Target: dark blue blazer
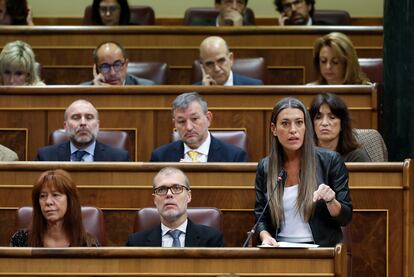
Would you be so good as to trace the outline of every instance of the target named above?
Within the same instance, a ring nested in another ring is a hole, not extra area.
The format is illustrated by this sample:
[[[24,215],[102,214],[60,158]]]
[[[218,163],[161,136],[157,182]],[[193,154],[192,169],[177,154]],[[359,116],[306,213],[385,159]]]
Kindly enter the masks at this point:
[[[39,149],[36,159],[38,161],[70,161],[70,142],[68,141],[61,144],[51,145],[44,147]],[[94,157],[94,161],[100,162],[107,161],[121,162],[125,161],[125,162],[129,161],[129,156],[128,152],[122,149],[115,148],[105,144],[100,143],[97,141],[95,146]]]
[[[262,80],[257,79],[249,77],[242,75],[237,74],[233,72],[233,84],[234,86],[247,85],[263,85],[263,84]],[[202,85],[202,81],[198,81],[200,82],[197,82],[193,85]]]
[[[185,247],[223,247],[224,243],[223,234],[219,231],[211,227],[203,225],[195,224],[192,221],[188,220],[185,239]],[[161,230],[161,225],[158,225],[157,227],[132,234],[128,236],[128,240],[125,246],[159,247],[163,246],[162,245]]]
[[[218,139],[211,135],[211,140],[210,147],[208,155],[208,162],[247,162],[248,160],[247,153],[239,147],[229,144]],[[178,162],[184,158],[184,143],[180,140],[181,141],[176,141],[169,144],[163,145],[156,149],[152,152],[150,162]]]

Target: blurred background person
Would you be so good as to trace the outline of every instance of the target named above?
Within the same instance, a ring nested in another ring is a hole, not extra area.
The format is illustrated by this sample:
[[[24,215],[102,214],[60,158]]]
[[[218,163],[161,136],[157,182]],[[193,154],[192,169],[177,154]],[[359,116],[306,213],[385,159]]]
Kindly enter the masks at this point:
[[[26,0],[0,0],[0,25],[34,25],[32,16],[32,12]]]
[[[310,116],[314,123],[315,141],[318,146],[337,152],[342,155],[345,162],[371,162],[367,152],[357,141],[351,126],[351,121],[348,109],[346,105],[339,96],[331,93],[325,93],[321,94],[318,94],[314,99],[310,107]]]
[[[259,161],[257,168],[255,184],[256,194],[256,202],[255,209],[256,221],[263,214],[257,226],[257,232],[263,245],[278,246],[278,241],[296,243],[313,243],[323,246],[334,246],[343,240],[341,228],[350,222],[352,215],[352,205],[349,193],[348,180],[348,172],[343,161],[338,153],[314,146],[312,122],[308,112],[303,103],[293,97],[287,97],[279,101],[273,109],[271,117],[270,134],[270,155]],[[269,197],[271,197],[268,209],[264,210]]]
[[[50,170],[42,173],[32,189],[32,203],[33,207],[32,222],[28,229],[20,229],[11,237],[10,246],[25,247],[58,247],[99,246],[99,243],[95,237],[85,231],[82,221],[81,209],[78,191],[75,184],[68,173],[62,169]]]
[[[92,20],[94,25],[104,25],[108,26],[123,25],[130,25],[130,9],[127,0],[94,0],[92,6]]]
[[[347,85],[351,84],[360,85],[366,85],[371,84],[366,76],[362,71],[359,64],[357,54],[351,40],[346,35],[337,32],[333,32],[322,37],[316,40],[314,44],[313,57],[314,70],[316,73],[317,80],[311,84],[322,85]]]
[[[6,44],[0,54],[0,84],[10,86],[17,86],[28,85],[30,86],[45,85],[40,79],[35,59],[35,55],[30,45],[22,41],[15,41]]]

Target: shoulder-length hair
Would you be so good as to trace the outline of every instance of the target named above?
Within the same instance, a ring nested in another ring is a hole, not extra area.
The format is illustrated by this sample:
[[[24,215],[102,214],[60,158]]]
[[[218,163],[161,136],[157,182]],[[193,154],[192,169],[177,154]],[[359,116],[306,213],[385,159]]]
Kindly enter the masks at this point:
[[[334,115],[340,119],[340,127],[341,129],[339,135],[338,144],[335,152],[339,152],[342,156],[360,147],[360,145],[357,141],[352,130],[351,121],[348,110],[347,105],[343,102],[341,98],[335,94],[331,93],[323,93],[317,95],[312,102],[309,110],[312,121],[316,119],[315,118],[320,112],[320,108],[323,104],[327,104]],[[317,136],[315,131],[314,138],[316,143],[319,144]]]
[[[300,149],[301,153],[300,164],[301,166],[299,176],[299,189],[297,201],[297,207],[306,222],[308,222],[314,211],[313,194],[316,188],[316,167],[315,148],[313,138],[313,131],[312,122],[306,108],[302,102],[295,98],[291,97],[286,97],[281,100],[274,106],[271,117],[271,122],[276,126],[279,113],[287,108],[299,109],[304,115],[305,131],[303,144]],[[270,195],[277,185],[278,174],[283,168],[285,160],[285,155],[283,147],[276,136],[270,130],[270,151],[268,167],[267,184],[268,195]],[[283,201],[283,196],[284,186],[278,186],[270,202],[270,208],[272,219],[272,223],[276,226],[280,226],[284,222]]]
[[[63,223],[63,228],[70,241],[70,246],[91,246],[92,242],[85,230],[82,221],[81,208],[78,191],[76,186],[68,172],[60,169],[55,170],[50,170],[41,174],[34,186],[32,192],[32,200],[33,210],[32,223],[29,229],[29,246],[36,247],[43,246],[43,238],[48,228],[47,221],[42,213],[39,201],[41,190],[45,187],[55,190],[66,195],[67,199],[67,210],[64,216]]]
[[[313,55],[313,59],[314,69],[317,74],[316,84],[327,84],[327,81],[323,77],[320,70],[320,57],[319,57],[321,49],[326,46],[334,49],[339,56],[339,59],[344,63],[345,67],[345,75],[342,84],[369,84],[369,80],[366,76],[362,71],[359,64],[357,54],[353,45],[351,41],[345,34],[337,32],[333,32],[317,39],[314,44]]]
[[[3,74],[7,70],[15,71],[19,70],[27,74],[26,85],[37,85],[42,84],[39,77],[38,70],[35,59],[35,55],[30,45],[22,41],[17,40],[6,44],[0,54],[0,73]],[[2,85],[4,80],[0,80]]]
[[[121,12],[120,11],[119,25],[129,25],[130,23],[130,9],[127,0],[117,0],[117,1],[120,6]],[[101,18],[99,10],[100,8],[100,4],[103,0],[93,0],[92,9],[92,23],[95,25],[103,25],[103,22]]]

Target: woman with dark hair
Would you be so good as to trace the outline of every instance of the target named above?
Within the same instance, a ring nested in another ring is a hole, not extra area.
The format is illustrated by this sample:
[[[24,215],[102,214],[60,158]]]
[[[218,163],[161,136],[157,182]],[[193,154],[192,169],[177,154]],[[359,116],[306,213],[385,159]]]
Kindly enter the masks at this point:
[[[0,0],[0,25],[34,25],[32,17],[31,9],[28,5],[27,0]]]
[[[123,25],[130,25],[130,11],[129,6],[127,0],[94,0],[92,6],[92,21],[94,25],[104,25],[108,26]]]
[[[314,137],[317,145],[324,148],[337,152],[341,154],[345,162],[371,162],[367,152],[357,141],[351,127],[351,121],[347,106],[337,95],[330,93],[323,93],[316,96],[313,101],[310,108],[310,116],[313,121],[315,134]]]
[[[11,237],[10,246],[31,247],[52,247],[99,246],[97,239],[85,231],[82,221],[81,209],[78,192],[75,184],[68,173],[63,170],[58,169],[43,172],[32,189],[32,201],[33,209],[32,222],[28,229],[19,230]]]
[[[314,69],[317,75],[317,80],[311,84],[322,85],[367,85],[371,84],[366,76],[362,71],[359,64],[356,51],[350,39],[345,34],[337,32],[333,32],[317,39],[314,44],[313,55],[313,59]]]
[[[302,102],[294,98],[288,97],[279,101],[273,108],[270,127],[271,147],[269,156],[258,162],[255,185],[256,191],[256,204],[255,209],[256,221],[264,213],[257,226],[257,232],[263,245],[278,246],[278,242],[307,243],[313,243],[323,246],[333,246],[342,240],[341,227],[349,223],[352,216],[352,204],[349,194],[347,169],[338,153],[314,146],[312,122],[308,112]],[[269,197],[270,197],[268,209],[264,210]]]

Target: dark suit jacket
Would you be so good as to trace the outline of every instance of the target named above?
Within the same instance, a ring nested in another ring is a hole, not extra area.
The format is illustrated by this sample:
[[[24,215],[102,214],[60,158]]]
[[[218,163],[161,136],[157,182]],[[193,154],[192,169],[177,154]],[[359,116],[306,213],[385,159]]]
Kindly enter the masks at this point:
[[[125,85],[154,85],[155,83],[151,80],[146,79],[137,77],[129,74],[127,74],[125,78]],[[81,85],[94,85],[93,82],[94,81],[88,81],[80,84]]]
[[[190,220],[188,220],[185,239],[185,247],[223,247],[224,243],[223,234],[219,231],[211,227],[203,225],[195,224]],[[162,247],[161,229],[161,225],[158,225],[157,227],[143,231],[132,234],[128,236],[127,246],[157,247]]]
[[[263,85],[263,81],[258,79],[253,78],[242,75],[237,74],[233,72],[233,85],[237,86],[242,85]],[[202,81],[198,81],[200,82],[197,82],[193,85],[202,85]]]
[[[44,147],[39,149],[36,159],[38,161],[70,161],[70,142],[68,141],[61,144],[51,145]],[[97,140],[94,153],[94,161],[99,162],[108,161],[121,162],[125,161],[125,162],[129,161],[129,157],[128,152],[122,149],[115,148],[105,144],[99,143]]]
[[[224,142],[220,140],[215,138],[211,134],[211,140],[210,147],[208,155],[208,162],[247,162],[248,160],[247,153],[240,148],[230,144]],[[184,156],[184,143],[180,140],[159,147],[152,152],[150,162],[179,162]]]

